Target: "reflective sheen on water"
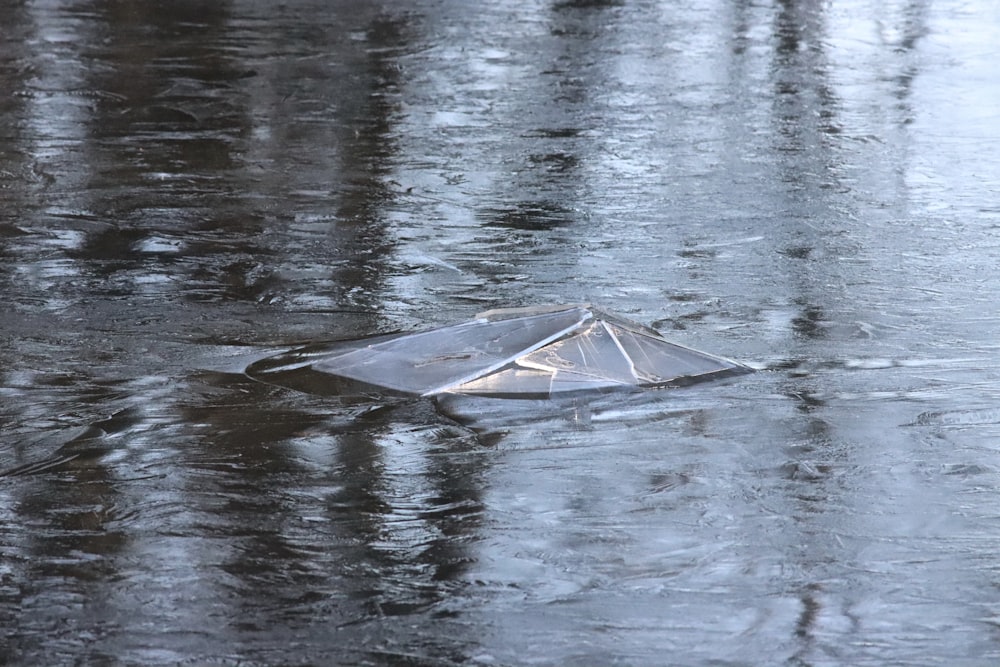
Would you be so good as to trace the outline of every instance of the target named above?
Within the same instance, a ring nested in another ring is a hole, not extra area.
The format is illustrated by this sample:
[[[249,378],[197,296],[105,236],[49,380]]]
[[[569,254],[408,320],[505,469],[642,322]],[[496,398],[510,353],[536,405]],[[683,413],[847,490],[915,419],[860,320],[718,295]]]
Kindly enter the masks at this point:
[[[409,665],[985,665],[1000,662],[1000,273],[1000,167],[1000,82],[995,73],[997,8],[989,2],[502,1],[125,3],[0,0],[0,470],[0,662],[15,665],[332,664]],[[422,399],[339,391],[302,372],[294,384],[258,381],[242,372],[250,363],[303,345],[452,324],[487,309],[587,301],[656,327],[673,341],[748,363],[761,371],[718,383],[584,400]]]

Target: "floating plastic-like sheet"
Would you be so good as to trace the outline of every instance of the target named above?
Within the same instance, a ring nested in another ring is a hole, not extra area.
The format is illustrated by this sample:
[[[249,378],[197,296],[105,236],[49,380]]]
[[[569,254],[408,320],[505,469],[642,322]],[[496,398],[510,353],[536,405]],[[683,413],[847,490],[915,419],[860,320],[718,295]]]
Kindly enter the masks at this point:
[[[405,393],[428,396],[450,393],[503,397],[550,396],[625,388],[679,385],[747,372],[751,369],[736,362],[671,343],[653,329],[586,305],[491,310],[468,322],[350,347],[341,352],[335,351],[312,363],[312,370]]]

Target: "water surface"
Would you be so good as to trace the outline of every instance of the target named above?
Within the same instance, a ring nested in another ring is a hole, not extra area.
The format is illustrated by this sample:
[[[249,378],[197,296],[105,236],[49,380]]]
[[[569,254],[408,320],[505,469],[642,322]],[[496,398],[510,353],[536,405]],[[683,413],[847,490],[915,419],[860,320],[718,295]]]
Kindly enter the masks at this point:
[[[0,467],[23,473],[0,479],[0,660],[13,664],[731,665],[984,665],[1000,659],[1000,402],[996,261],[1000,242],[1000,86],[994,72],[996,8],[977,2],[563,2],[252,2],[139,4],[0,0],[5,25],[0,50]],[[440,404],[375,395],[338,395],[321,383],[266,384],[241,373],[249,361],[303,344],[449,324],[490,308],[590,301],[661,329],[675,341],[753,364],[757,374],[681,390],[554,403],[456,400]]]

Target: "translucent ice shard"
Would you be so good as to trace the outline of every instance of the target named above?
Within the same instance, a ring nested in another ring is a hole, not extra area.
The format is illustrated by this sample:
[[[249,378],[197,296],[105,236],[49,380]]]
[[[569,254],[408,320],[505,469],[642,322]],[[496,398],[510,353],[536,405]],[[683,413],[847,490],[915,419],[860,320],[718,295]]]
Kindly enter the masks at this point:
[[[594,391],[678,385],[749,372],[742,364],[666,341],[656,330],[585,305],[489,310],[470,322],[379,340],[367,345],[354,343],[324,355],[311,364],[314,371],[404,393],[429,396],[447,393],[472,394],[498,397],[555,396]]]

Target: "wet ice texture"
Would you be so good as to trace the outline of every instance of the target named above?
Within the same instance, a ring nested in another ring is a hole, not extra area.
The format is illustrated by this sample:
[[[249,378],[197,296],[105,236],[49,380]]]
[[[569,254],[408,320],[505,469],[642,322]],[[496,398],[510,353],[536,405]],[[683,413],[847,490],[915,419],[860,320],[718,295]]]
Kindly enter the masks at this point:
[[[493,396],[550,396],[633,387],[652,387],[706,380],[749,371],[740,364],[666,341],[654,330],[586,305],[491,310],[468,322],[385,340],[358,348],[354,345],[312,365],[314,370],[406,393],[429,396],[445,393],[457,393]]]

